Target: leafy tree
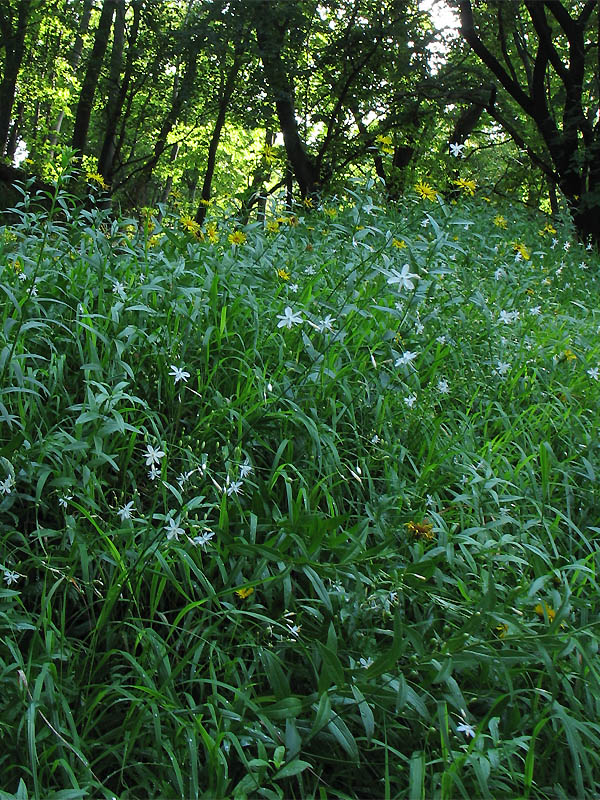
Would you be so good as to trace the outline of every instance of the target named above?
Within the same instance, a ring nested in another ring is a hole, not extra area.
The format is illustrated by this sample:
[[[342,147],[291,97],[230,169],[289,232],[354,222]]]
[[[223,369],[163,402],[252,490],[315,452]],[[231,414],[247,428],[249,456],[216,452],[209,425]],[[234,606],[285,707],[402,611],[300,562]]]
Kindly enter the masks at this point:
[[[519,147],[526,149],[531,159],[562,192],[572,212],[575,225],[582,238],[600,242],[600,124],[598,120],[598,42],[595,34],[598,23],[598,3],[594,0],[566,5],[558,0],[513,2],[509,4],[491,0],[482,4],[479,14],[475,16],[470,0],[457,0],[463,38],[498,82],[498,92],[488,104],[487,111],[510,135]],[[528,127],[527,120],[534,122],[535,130]]]

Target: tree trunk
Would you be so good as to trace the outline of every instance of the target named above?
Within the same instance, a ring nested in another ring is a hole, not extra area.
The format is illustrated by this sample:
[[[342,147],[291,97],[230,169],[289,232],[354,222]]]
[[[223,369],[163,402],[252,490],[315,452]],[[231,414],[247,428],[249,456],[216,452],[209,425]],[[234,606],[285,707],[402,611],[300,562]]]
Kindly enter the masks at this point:
[[[113,49],[111,55],[111,62],[109,80],[109,94],[105,110],[106,124],[105,133],[98,164],[98,169],[107,183],[111,185],[115,169],[115,158],[117,151],[117,130],[133,72],[133,62],[136,51],[136,44],[139,28],[141,5],[142,0],[136,0],[132,5],[134,15],[130,33],[125,67],[122,82],[120,76],[123,59],[123,51],[125,35],[125,0],[119,0],[113,34]]]
[[[222,91],[217,115],[208,151],[206,168],[202,188],[201,201],[195,216],[195,220],[198,224],[203,225],[211,195],[211,189],[216,163],[216,157],[219,143],[226,116],[227,109],[232,95],[235,88],[235,84],[240,67],[240,60],[237,53]]]
[[[11,8],[4,3],[4,10],[0,9],[0,32],[2,36],[5,53],[4,60],[3,76],[0,85],[0,156],[5,155],[8,139],[12,110],[15,98],[17,79],[24,53],[24,44],[30,5],[30,0],[19,0],[14,30],[9,14]]]
[[[285,27],[277,22],[277,8],[273,0],[257,0],[255,11],[255,26],[260,55],[266,81],[272,93],[288,158],[303,198],[316,192],[320,184],[318,168],[314,161],[307,153],[299,134],[295,113],[294,96],[294,89],[281,56],[281,51],[285,35]]]
[[[74,127],[71,144],[77,152],[79,157],[83,154],[86,145],[94,98],[111,30],[114,13],[119,0],[104,0],[98,26],[95,35],[93,47],[87,65],[76,110]]]
[[[70,55],[69,62],[71,69],[75,72],[78,68],[81,57],[83,46],[83,36],[87,32],[91,15],[93,0],[84,0],[81,19],[79,27],[73,47]],[[49,139],[50,148],[49,158],[51,162],[54,158],[54,152],[65,116],[65,109],[60,111],[55,123],[52,133]]]

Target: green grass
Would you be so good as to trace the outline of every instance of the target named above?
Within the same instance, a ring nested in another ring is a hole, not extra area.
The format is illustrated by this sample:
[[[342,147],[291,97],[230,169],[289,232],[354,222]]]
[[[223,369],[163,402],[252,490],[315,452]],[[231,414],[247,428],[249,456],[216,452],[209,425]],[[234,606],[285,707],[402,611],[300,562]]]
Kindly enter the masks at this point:
[[[5,579],[0,594],[1,798],[214,798],[559,798],[592,796],[600,791],[598,534],[600,513],[598,256],[576,243],[565,225],[550,233],[543,218],[467,196],[456,205],[410,197],[386,209],[374,186],[357,188],[309,213],[300,208],[269,233],[256,223],[245,228],[246,242],[231,245],[234,220],[218,220],[218,234],[200,241],[171,213],[115,220],[92,204],[83,209],[59,184],[50,212],[35,211],[35,199],[25,200],[19,224],[0,232],[0,563]],[[515,259],[514,242],[524,245],[530,258]],[[493,223],[502,213],[507,230]]]

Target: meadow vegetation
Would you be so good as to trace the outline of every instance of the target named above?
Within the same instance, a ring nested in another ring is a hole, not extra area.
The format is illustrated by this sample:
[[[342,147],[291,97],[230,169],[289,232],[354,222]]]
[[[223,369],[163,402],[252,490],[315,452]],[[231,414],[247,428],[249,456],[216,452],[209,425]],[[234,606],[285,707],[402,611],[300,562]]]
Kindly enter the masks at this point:
[[[171,204],[117,219],[104,206],[99,185],[83,205],[70,194],[67,166],[45,211],[25,192],[17,224],[0,228],[0,569],[2,798],[318,798],[591,797],[600,791],[599,559],[600,509],[598,255],[577,242],[568,223],[489,197],[470,180],[456,186],[459,198],[441,197],[426,180],[391,204],[375,182],[353,182],[335,198],[267,209],[266,221],[241,225],[224,211],[209,213],[203,229]]]

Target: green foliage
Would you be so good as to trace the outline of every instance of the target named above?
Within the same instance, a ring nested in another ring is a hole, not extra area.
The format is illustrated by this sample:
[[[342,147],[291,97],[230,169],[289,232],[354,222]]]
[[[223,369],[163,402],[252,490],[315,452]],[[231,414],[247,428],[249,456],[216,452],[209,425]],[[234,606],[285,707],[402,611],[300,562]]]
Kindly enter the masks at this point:
[[[58,184],[48,212],[27,196],[17,225],[0,229],[0,287],[6,299],[0,320],[0,562],[4,577],[0,610],[3,798],[19,797],[412,797],[584,796],[598,793],[598,585],[599,364],[597,295],[598,258],[541,217],[467,196],[455,204],[408,195],[386,208],[376,185],[357,185],[310,213],[303,207],[243,228],[214,216],[203,232],[172,214],[115,219],[91,198],[83,208]]]

